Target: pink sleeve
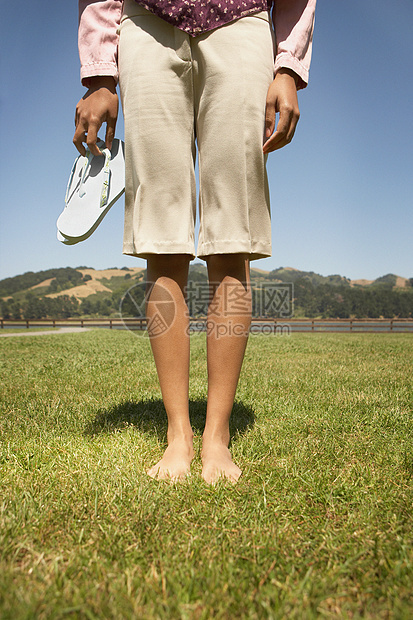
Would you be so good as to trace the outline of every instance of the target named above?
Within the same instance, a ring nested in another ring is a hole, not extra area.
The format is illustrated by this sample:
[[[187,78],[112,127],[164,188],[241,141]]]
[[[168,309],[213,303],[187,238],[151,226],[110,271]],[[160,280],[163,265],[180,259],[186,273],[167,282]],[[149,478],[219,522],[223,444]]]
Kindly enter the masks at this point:
[[[314,19],[316,0],[275,0],[273,12],[273,20],[277,45],[275,63],[275,74],[281,68],[288,68],[294,71],[299,77],[298,88],[305,88],[308,82],[312,48],[312,41],[314,26]]]
[[[81,82],[87,88],[90,76],[113,76],[118,81],[117,51],[118,39],[117,29],[121,18],[123,0],[79,0],[79,21],[78,42],[81,67]]]

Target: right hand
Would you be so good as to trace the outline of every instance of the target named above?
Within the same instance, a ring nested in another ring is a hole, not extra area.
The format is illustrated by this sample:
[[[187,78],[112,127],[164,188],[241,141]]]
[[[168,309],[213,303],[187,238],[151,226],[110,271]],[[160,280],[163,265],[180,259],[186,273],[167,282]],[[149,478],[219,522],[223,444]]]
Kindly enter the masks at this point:
[[[267,93],[266,108],[266,126],[265,135],[266,141],[263,147],[264,154],[267,154],[278,149],[282,148],[291,142],[300,116],[297,95],[297,76],[293,71],[286,68],[281,68],[278,72]],[[279,113],[279,118],[276,128],[276,114]]]
[[[76,130],[73,138],[73,142],[80,154],[84,156],[86,152],[84,141],[93,155],[103,155],[97,146],[98,132],[102,124],[106,121],[106,130],[105,143],[107,148],[110,149],[114,138],[118,112],[118,96],[116,92],[116,85],[113,77],[107,76],[95,76],[90,79],[90,87],[83,97],[78,103],[76,109],[75,122]]]

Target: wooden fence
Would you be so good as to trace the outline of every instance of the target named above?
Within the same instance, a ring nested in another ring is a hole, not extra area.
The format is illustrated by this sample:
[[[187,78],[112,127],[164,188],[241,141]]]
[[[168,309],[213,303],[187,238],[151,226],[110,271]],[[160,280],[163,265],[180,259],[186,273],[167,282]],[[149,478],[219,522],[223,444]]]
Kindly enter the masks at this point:
[[[360,333],[364,332],[375,333],[413,333],[413,319],[282,319],[258,318],[252,320],[251,333],[273,333],[278,334],[301,333]],[[146,329],[146,318],[70,318],[68,319],[0,319],[0,329],[13,328],[80,327],[94,327],[114,329],[125,329],[142,330]],[[194,331],[206,331],[207,327],[205,317],[190,319],[191,329]]]

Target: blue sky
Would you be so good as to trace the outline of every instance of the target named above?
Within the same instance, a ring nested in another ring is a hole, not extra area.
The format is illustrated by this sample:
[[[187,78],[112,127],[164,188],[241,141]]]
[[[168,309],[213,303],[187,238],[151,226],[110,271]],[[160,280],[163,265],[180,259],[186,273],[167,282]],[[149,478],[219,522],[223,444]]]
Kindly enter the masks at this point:
[[[337,273],[353,279],[362,278],[372,279],[390,272],[413,278],[413,200],[412,196],[413,130],[412,112],[413,2],[409,0],[318,0],[310,86],[299,94],[301,117],[293,143],[270,156],[268,167],[271,188],[273,231],[273,257],[251,264],[266,270],[289,266],[326,275]],[[3,85],[0,95],[2,138],[0,225],[0,278],[56,267],[85,265],[96,268],[145,266],[145,261],[122,255],[123,200],[117,203],[91,238],[76,246],[65,246],[56,240],[56,219],[63,208],[66,184],[76,152],[72,143],[75,105],[86,90],[80,85],[77,49],[77,2],[46,2],[33,0],[22,6],[2,1],[1,49]],[[123,136],[123,124],[119,121],[117,135]]]

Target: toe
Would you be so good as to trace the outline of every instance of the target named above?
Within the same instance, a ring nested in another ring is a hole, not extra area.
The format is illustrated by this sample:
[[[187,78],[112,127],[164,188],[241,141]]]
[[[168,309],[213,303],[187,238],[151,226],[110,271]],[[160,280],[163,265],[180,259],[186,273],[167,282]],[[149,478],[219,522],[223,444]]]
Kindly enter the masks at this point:
[[[148,470],[147,471],[147,475],[154,479],[156,479],[158,475],[159,471],[159,467],[154,466]]]

